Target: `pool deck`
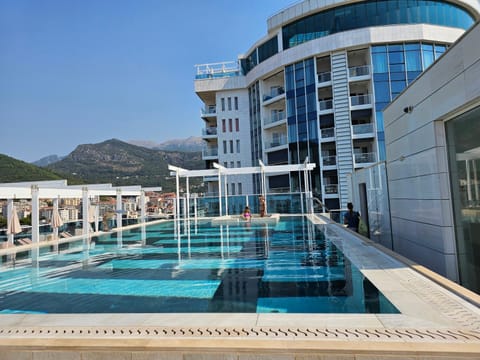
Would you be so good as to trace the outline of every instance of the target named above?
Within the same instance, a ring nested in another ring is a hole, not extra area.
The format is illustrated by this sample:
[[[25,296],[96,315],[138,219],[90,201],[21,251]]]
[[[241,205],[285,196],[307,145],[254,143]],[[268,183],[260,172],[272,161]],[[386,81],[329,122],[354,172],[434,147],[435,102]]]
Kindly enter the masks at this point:
[[[228,359],[247,360],[260,359],[301,360],[432,359],[480,359],[480,300],[479,296],[359,235],[319,217],[310,217],[314,223],[325,228],[326,234],[378,289],[400,310],[401,314],[216,314],[96,314],[64,315],[22,314],[0,315],[0,359],[143,359]]]

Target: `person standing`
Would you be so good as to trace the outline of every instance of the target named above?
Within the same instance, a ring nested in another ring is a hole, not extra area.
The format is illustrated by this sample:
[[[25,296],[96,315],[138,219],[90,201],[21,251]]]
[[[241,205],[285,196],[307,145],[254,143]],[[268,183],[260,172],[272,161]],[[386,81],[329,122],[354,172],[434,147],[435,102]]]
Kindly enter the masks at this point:
[[[260,217],[264,217],[265,215],[265,199],[263,195],[260,195],[259,198],[259,211]]]
[[[353,230],[356,232],[358,232],[360,217],[360,216],[359,212],[353,210],[353,205],[350,201],[347,205],[348,210],[346,214],[344,216],[344,224],[348,226],[346,227]]]

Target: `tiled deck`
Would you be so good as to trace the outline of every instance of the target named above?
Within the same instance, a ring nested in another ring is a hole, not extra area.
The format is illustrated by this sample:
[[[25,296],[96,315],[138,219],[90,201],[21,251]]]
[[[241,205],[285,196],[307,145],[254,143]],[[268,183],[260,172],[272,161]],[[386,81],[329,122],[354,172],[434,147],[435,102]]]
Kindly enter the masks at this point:
[[[388,256],[386,251],[367,239],[361,238],[337,224],[327,224],[317,219],[318,226],[326,226],[327,235],[390,301],[400,310],[401,314],[209,314],[110,314],[66,315],[0,315],[0,359],[214,359],[234,359],[243,360],[264,359],[297,360],[436,359],[480,359],[480,297],[417,265],[412,264],[398,256]]]

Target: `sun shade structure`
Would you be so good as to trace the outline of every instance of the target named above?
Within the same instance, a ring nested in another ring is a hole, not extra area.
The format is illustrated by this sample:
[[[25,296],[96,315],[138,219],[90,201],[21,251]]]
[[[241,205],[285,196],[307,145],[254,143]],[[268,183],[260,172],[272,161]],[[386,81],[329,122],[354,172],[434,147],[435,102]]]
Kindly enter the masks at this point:
[[[176,191],[175,214],[176,218],[180,218],[180,211],[179,200],[180,196],[179,185],[179,178],[186,178],[186,216],[189,217],[189,200],[190,196],[189,189],[189,178],[194,177],[205,177],[218,176],[218,183],[219,215],[223,217],[222,206],[222,197],[224,198],[226,211],[226,215],[228,215],[228,196],[227,177],[235,175],[261,174],[261,185],[262,193],[266,204],[267,195],[266,176],[270,175],[294,172],[304,172],[304,191],[311,200],[310,179],[309,172],[316,167],[316,163],[308,163],[308,156],[303,164],[278,165],[272,166],[266,166],[259,159],[259,166],[253,167],[227,168],[217,163],[213,163],[213,169],[197,170],[189,170],[171,165],[167,168],[172,172],[171,175],[176,177]],[[222,175],[224,179],[224,195],[222,195]],[[267,212],[266,207],[264,212]]]
[[[95,207],[91,207],[92,203],[92,198],[99,196],[116,196],[117,200],[117,224],[122,224],[122,204],[121,200],[122,196],[139,196],[142,205],[141,214],[141,222],[145,222],[145,191],[161,191],[161,187],[155,188],[148,188],[142,189],[141,186],[133,186],[113,187],[112,184],[99,184],[67,185],[67,180],[56,180],[52,181],[21,182],[13,183],[4,183],[0,184],[0,199],[7,199],[7,218],[10,219],[14,211],[14,199],[29,199],[32,203],[32,243],[39,243],[39,228],[40,224],[39,213],[39,199],[53,199],[54,208],[51,225],[57,231],[56,235],[58,235],[58,228],[61,223],[54,219],[55,215],[55,209],[58,215],[58,200],[61,198],[78,198],[82,199],[82,212],[83,224],[82,235],[88,235],[90,228],[89,220],[95,219],[95,229],[98,229],[98,216],[92,213]],[[14,233],[9,233],[8,241],[13,243]]]

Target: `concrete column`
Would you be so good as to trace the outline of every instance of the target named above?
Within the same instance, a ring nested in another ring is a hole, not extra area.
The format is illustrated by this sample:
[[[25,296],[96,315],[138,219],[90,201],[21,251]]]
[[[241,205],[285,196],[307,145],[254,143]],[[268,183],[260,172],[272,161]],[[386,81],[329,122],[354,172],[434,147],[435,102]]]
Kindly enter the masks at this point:
[[[146,221],[146,204],[145,191],[143,190],[142,189],[140,197],[141,215],[141,223],[145,223]]]
[[[53,199],[53,213],[58,212],[59,206],[59,201],[58,197]],[[58,227],[54,227],[56,228],[53,228],[53,239],[58,239]]]
[[[32,197],[31,201],[32,205],[31,223],[32,227],[32,242],[34,243],[38,243],[39,241],[39,227],[40,223],[39,214],[39,189],[37,185],[32,185],[31,190]]]
[[[82,233],[84,236],[88,236],[90,226],[88,221],[89,219],[89,197],[88,188],[83,186],[82,191]]]
[[[14,200],[12,199],[8,199],[7,204],[7,228],[10,227],[11,217],[12,217]],[[8,234],[7,240],[10,245],[13,245],[14,243],[14,238],[15,234]]]
[[[122,226],[122,193],[120,188],[117,188],[116,195],[116,214],[117,224],[117,228],[121,228]]]

